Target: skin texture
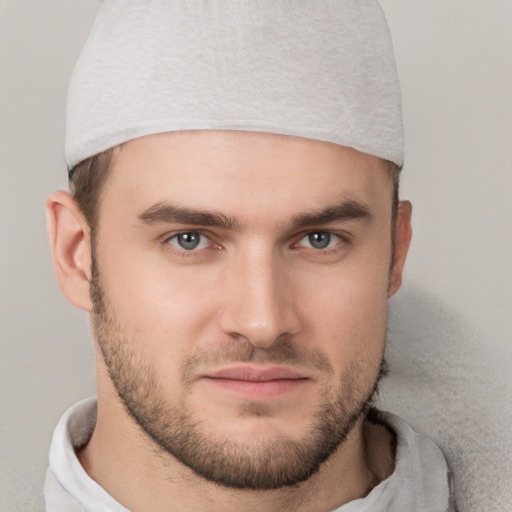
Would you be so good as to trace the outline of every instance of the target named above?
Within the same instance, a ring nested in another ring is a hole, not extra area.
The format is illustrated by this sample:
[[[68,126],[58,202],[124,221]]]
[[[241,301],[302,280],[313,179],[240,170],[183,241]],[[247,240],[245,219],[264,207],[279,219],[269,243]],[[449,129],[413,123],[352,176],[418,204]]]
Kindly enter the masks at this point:
[[[87,472],[129,510],[188,510],[329,510],[363,495],[392,471],[391,437],[385,429],[365,426],[361,413],[374,390],[382,362],[385,340],[388,297],[398,290],[410,236],[410,203],[401,203],[396,222],[394,257],[391,261],[391,183],[384,161],[331,143],[268,134],[211,131],[153,135],[126,143],[115,152],[112,171],[101,199],[97,234],[93,248],[87,223],[69,195],[60,191],[48,199],[49,229],[59,281],[70,302],[90,313],[97,348],[98,422],[90,442],[78,455]]]

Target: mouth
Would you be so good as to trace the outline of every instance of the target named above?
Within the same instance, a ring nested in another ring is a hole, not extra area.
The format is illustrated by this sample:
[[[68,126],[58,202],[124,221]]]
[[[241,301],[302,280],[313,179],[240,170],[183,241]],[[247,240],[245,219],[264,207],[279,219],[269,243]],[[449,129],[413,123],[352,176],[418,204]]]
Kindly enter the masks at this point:
[[[217,391],[236,396],[243,399],[250,400],[262,400],[269,399],[297,391],[301,387],[311,379],[297,371],[287,367],[276,365],[241,365],[238,366],[223,368],[207,374],[203,376],[203,380],[208,384],[214,387]]]

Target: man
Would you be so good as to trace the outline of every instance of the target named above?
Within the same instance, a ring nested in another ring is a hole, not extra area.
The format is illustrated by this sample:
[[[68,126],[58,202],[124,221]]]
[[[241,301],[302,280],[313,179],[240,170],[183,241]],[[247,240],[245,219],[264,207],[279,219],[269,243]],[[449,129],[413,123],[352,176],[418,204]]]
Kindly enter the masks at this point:
[[[96,349],[98,399],[82,401],[65,414],[54,433],[45,492],[48,511],[199,511],[206,510],[267,511],[452,510],[449,472],[440,449],[397,417],[370,408],[383,368],[388,298],[398,291],[411,234],[411,204],[398,201],[398,174],[403,162],[399,90],[389,34],[380,7],[370,0],[256,1],[229,0],[135,1],[105,0],[70,84],[66,152],[72,193],[56,192],[47,201],[49,228],[56,270],[62,289],[72,303],[90,314]]]

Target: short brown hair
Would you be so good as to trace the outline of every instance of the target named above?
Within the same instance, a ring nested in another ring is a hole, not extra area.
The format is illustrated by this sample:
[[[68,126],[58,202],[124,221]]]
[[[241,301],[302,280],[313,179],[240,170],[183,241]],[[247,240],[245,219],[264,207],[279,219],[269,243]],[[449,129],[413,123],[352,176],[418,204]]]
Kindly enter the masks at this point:
[[[114,150],[113,148],[91,157],[77,164],[73,169],[69,171],[68,178],[70,190],[81,211],[89,225],[92,238],[96,234],[98,225],[99,205],[104,188],[111,171],[111,161]]]

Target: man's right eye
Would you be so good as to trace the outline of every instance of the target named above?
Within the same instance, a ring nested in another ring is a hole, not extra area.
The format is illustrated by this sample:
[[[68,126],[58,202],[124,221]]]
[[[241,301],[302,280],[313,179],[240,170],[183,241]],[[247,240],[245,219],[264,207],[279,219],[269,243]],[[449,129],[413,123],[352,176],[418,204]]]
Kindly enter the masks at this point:
[[[190,251],[202,249],[207,248],[210,244],[209,238],[202,234],[196,231],[190,231],[188,232],[182,232],[174,235],[167,240],[168,243],[181,250]]]

